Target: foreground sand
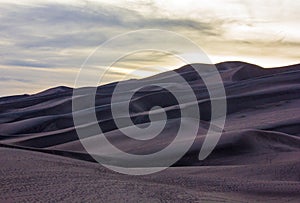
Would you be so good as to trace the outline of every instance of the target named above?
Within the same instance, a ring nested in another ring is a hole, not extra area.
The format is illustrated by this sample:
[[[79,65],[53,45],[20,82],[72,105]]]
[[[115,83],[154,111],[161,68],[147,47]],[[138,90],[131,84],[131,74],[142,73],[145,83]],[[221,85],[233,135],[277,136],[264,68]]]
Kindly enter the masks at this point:
[[[295,158],[274,160],[273,163],[227,166],[180,167],[171,168],[159,173],[147,176],[128,176],[122,175],[109,171],[97,164],[88,162],[41,153],[15,149],[9,149],[3,148],[0,150],[1,156],[1,175],[0,179],[1,183],[1,191],[0,202],[14,202],[25,201],[29,202],[38,201],[42,202],[51,200],[53,202],[62,201],[75,202],[252,202],[256,201],[267,202],[299,202],[300,194],[299,171],[300,167],[299,154],[285,153],[284,158],[291,156]]]
[[[195,78],[193,70],[188,66],[177,70],[190,84],[196,92],[199,106],[202,110],[200,128],[198,135],[193,145],[186,155],[170,168],[162,172],[147,176],[125,176],[110,171],[95,163],[79,142],[73,124],[71,108],[72,89],[65,87],[54,88],[34,95],[24,95],[12,97],[0,98],[0,181],[1,185],[0,196],[1,202],[38,201],[57,201],[124,202],[250,202],[300,202],[300,196],[300,78],[300,65],[266,70],[254,65],[240,62],[228,62],[216,65],[224,81],[228,102],[228,113],[223,134],[215,150],[205,161],[199,161],[197,157],[208,127],[210,111],[207,101],[208,95],[200,78]],[[145,154],[159,150],[168,144],[172,138],[176,126],[180,117],[176,112],[177,107],[168,100],[164,100],[164,106],[172,115],[166,131],[155,142],[139,143],[138,148],[130,140],[126,140],[113,123],[109,107],[110,97],[114,84],[100,87],[96,98],[97,114],[101,116],[99,124],[117,146],[128,152],[139,154]],[[138,124],[147,123],[147,112],[153,103],[157,102],[166,95],[163,90],[152,87],[137,95],[133,101],[132,116]],[[154,83],[172,81],[172,74],[164,73],[150,78]],[[134,80],[127,83],[128,89],[134,88],[139,81]],[[80,99],[85,99],[84,89]],[[82,114],[90,115],[88,110]],[[123,98],[121,93],[119,100]]]

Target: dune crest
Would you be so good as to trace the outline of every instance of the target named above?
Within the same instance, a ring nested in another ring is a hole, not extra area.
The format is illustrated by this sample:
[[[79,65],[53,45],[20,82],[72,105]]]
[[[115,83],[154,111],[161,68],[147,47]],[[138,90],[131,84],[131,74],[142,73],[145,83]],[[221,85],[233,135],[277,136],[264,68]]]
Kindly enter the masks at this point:
[[[126,184],[136,184],[135,180],[141,180],[144,186],[162,179],[176,188],[176,184],[180,185],[182,191],[189,191],[187,195],[192,201],[202,199],[196,195],[199,191],[208,196],[214,190],[214,200],[222,200],[230,202],[239,201],[244,198],[257,201],[271,200],[274,195],[278,198],[273,201],[288,201],[290,194],[292,201],[299,199],[300,184],[299,180],[300,162],[300,64],[286,67],[266,69],[252,64],[235,61],[215,64],[223,80],[227,98],[227,113],[226,124],[221,138],[212,154],[202,162],[197,158],[210,122],[210,107],[209,96],[201,77],[197,76],[192,67],[188,65],[175,70],[188,82],[197,96],[197,102],[189,105],[198,105],[201,111],[201,121],[197,137],[189,151],[169,169],[159,174],[130,181]],[[29,165],[34,159],[41,164],[46,160],[64,160],[61,166],[55,165],[55,170],[61,171],[65,164],[81,167],[81,170],[90,172],[90,168],[97,168],[93,159],[85,150],[79,140],[74,126],[72,112],[72,88],[62,86],[49,89],[33,95],[24,95],[0,98],[0,143],[1,149],[6,156],[11,156],[10,164],[19,158],[26,159],[27,154],[30,160]],[[117,146],[127,152],[135,154],[146,154],[161,150],[173,140],[180,117],[178,105],[163,88],[159,88],[154,84],[172,81],[174,74],[170,72],[165,72],[145,79],[125,81],[127,91],[117,94],[119,102],[114,105],[122,105],[124,95],[133,90],[140,81],[147,80],[152,82],[153,86],[146,87],[133,96],[130,109],[131,118],[134,124],[142,126],[149,122],[149,112],[154,105],[160,104],[169,115],[166,129],[157,138],[147,142],[135,141],[125,138],[115,124],[111,112],[111,96],[117,82],[98,87],[95,100],[98,123],[90,123],[79,127],[84,129],[94,125],[100,125],[108,138]],[[81,93],[76,99],[84,101],[88,87],[80,88]],[[193,67],[202,68],[209,74],[210,70],[209,65],[195,63]],[[78,115],[87,116],[92,113],[90,109],[78,112]],[[187,97],[185,90],[175,85],[175,89]],[[182,178],[183,182],[170,181],[176,177]],[[96,176],[102,177],[107,171],[100,171]],[[25,162],[21,162],[19,167],[26,167]],[[11,165],[7,165],[4,170],[11,170]],[[1,162],[5,162],[7,158],[2,155]],[[189,188],[188,184],[196,185],[194,189]],[[114,175],[110,175],[112,179],[119,179]],[[28,151],[24,155],[20,149]],[[60,155],[57,158],[49,154]],[[34,171],[31,165],[28,171]],[[127,129],[133,126],[122,126]],[[243,183],[245,176],[248,181]],[[82,159],[87,162],[77,162]],[[37,152],[44,152],[39,156]],[[42,168],[47,165],[40,164]],[[200,183],[208,185],[203,187]],[[154,120],[159,123],[163,121]],[[121,117],[116,119],[125,119]]]

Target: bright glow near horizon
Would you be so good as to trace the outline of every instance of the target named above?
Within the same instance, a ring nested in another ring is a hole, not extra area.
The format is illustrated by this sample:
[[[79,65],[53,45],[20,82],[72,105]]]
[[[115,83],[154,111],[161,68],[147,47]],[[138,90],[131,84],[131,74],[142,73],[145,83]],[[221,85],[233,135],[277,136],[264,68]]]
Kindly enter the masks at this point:
[[[184,1],[164,0],[143,0],[139,1],[127,0],[114,0],[110,1],[98,0],[69,0],[65,1],[43,0],[30,0],[16,1],[0,0],[0,52],[1,56],[0,67],[1,72],[0,79],[1,88],[0,96],[35,92],[55,86],[62,85],[73,86],[78,69],[90,52],[103,42],[119,34],[138,29],[164,29],[176,32],[192,40],[203,49],[214,63],[230,60],[238,60],[257,64],[266,67],[275,67],[299,63],[300,33],[300,14],[298,10],[300,6],[300,1],[288,0],[269,0],[265,1],[251,0],[188,0]],[[110,76],[112,81],[118,79],[122,74],[126,76],[137,65],[142,65],[149,68],[147,70],[135,72],[134,78],[157,73],[166,70],[158,67],[176,68],[182,64],[167,59],[163,60],[146,60],[144,55],[137,55],[129,61],[119,63],[115,70]],[[191,53],[178,53],[182,54],[193,54]]]

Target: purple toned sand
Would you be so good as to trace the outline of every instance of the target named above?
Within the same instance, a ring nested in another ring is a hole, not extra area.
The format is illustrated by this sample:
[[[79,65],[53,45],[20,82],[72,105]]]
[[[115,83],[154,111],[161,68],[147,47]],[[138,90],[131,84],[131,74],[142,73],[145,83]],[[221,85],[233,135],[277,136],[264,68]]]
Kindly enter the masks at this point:
[[[202,80],[197,77],[191,65],[175,70],[186,79],[196,94],[201,112],[201,123],[195,142],[188,152],[177,162],[165,171],[146,176],[130,176],[118,174],[107,169],[96,163],[84,149],[79,140],[74,127],[72,113],[72,95],[73,89],[66,87],[53,88],[37,94],[0,98],[0,149],[1,153],[0,164],[0,202],[40,201],[121,202],[283,202],[300,202],[300,65],[269,69],[264,69],[255,65],[241,62],[224,62],[216,65],[224,82],[227,98],[227,117],[223,134],[212,154],[202,162],[197,159],[210,119],[208,93]],[[174,131],[180,117],[177,110],[178,106],[167,99],[163,101],[163,106],[172,117],[165,131],[154,141],[138,143],[140,147],[136,147],[136,143],[124,137],[113,121],[110,109],[110,99],[116,83],[98,87],[96,98],[96,110],[100,126],[111,141],[123,150],[135,154],[147,154],[161,149],[169,143],[176,131]],[[165,90],[154,85],[158,83],[166,83],[173,80],[174,73],[165,72],[142,80],[151,80],[153,85],[136,94],[132,100],[131,113],[132,119],[138,126],[148,122],[148,112],[154,104],[161,102],[161,98],[166,95]],[[130,80],[125,83],[129,91],[135,89],[141,80]],[[84,100],[87,87],[82,89],[82,94],[77,99]],[[123,94],[119,94],[117,100],[122,103]],[[205,65],[197,64],[196,67],[210,69]],[[84,115],[90,115],[88,109]]]

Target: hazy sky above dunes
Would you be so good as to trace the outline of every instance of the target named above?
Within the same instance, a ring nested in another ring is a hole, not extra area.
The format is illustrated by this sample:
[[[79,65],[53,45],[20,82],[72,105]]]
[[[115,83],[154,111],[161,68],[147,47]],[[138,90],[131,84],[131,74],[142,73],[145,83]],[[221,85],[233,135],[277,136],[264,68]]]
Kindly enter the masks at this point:
[[[66,0],[62,3],[58,1],[32,0],[9,1],[0,0],[0,52],[1,56],[0,67],[0,96],[27,93],[32,93],[55,86],[62,85],[73,86],[76,76],[81,65],[89,54],[99,45],[117,35],[139,29],[165,29],[181,34],[195,42],[209,57],[213,63],[230,60],[239,60],[257,64],[266,67],[280,66],[299,63],[300,33],[300,15],[299,11],[300,1],[294,0],[268,0],[264,1],[252,0],[190,0],[180,1],[170,0],[152,1],[114,0],[110,1],[98,0],[92,1]],[[144,71],[135,71],[132,77],[141,77],[163,71],[167,68],[177,67],[183,64],[174,56],[170,56],[162,53],[144,52],[125,57],[122,61],[115,64],[115,68],[111,70],[104,82],[108,82],[130,77],[129,73],[138,66],[145,67]],[[178,54],[194,54],[190,52]]]

